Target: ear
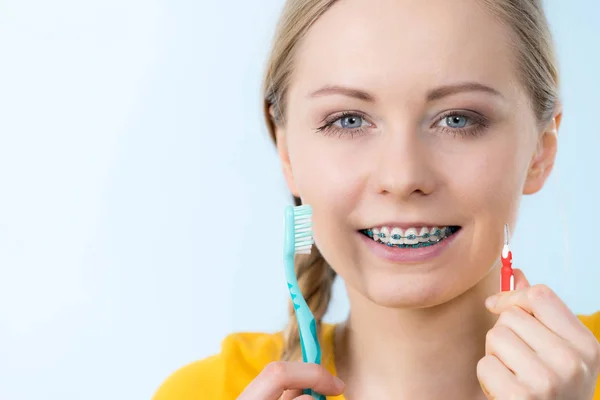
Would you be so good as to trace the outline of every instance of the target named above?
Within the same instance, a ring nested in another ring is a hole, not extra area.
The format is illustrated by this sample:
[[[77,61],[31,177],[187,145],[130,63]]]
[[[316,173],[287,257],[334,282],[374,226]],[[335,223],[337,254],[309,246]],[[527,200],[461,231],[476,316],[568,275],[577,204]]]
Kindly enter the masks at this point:
[[[284,126],[282,126],[281,122],[274,122],[273,125],[275,132],[276,144],[278,155],[280,159],[283,174],[288,187],[288,188],[295,197],[299,197],[292,171],[287,142],[287,137]],[[269,108],[269,112],[272,121],[276,121],[274,117],[273,104]]]
[[[558,109],[551,120],[542,133],[538,141],[537,149],[531,161],[523,190],[523,194],[527,195],[536,193],[541,190],[544,185],[554,166],[557,152],[557,140],[558,132],[562,118],[562,110]]]

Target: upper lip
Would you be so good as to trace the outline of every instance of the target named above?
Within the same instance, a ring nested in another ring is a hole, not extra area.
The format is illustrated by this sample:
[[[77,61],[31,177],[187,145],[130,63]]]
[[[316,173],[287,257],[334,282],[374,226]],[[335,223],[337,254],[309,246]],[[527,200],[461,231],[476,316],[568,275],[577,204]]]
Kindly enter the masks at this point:
[[[445,224],[430,222],[422,222],[418,221],[414,222],[409,222],[389,221],[387,222],[379,223],[371,225],[363,229],[368,229],[380,227],[397,227],[403,229],[407,229],[412,227],[416,228],[417,227],[437,227],[458,226],[454,224]]]

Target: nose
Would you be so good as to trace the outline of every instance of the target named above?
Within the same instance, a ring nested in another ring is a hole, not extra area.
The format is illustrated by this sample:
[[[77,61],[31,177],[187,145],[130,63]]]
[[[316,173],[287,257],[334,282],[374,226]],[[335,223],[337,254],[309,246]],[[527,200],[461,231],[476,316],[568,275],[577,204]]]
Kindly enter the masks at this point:
[[[427,141],[417,132],[406,130],[400,131],[384,132],[379,143],[379,148],[375,156],[377,158],[371,179],[377,193],[393,197],[403,201],[418,197],[427,196],[434,192],[436,186],[435,155],[427,146]]]

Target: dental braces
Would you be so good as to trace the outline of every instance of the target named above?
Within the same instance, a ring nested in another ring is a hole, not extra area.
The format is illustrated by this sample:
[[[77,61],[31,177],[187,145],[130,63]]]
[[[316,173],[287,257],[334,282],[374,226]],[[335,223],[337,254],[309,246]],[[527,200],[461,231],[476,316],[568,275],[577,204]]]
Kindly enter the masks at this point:
[[[433,236],[441,237],[442,233],[448,236],[453,233],[453,229],[449,227],[444,228],[446,229],[438,229],[432,234],[429,232],[422,235],[418,235],[412,234],[404,236],[397,234],[390,235],[390,238],[396,240],[403,239],[407,239],[412,240],[420,238],[427,239]],[[369,237],[373,238],[373,234],[372,229],[368,229],[364,231]],[[386,238],[386,234],[380,231],[377,236],[380,238]]]
[[[408,248],[412,248],[427,247],[438,243],[457,231],[451,227],[447,227],[443,229],[437,229],[434,234],[428,233],[421,235],[409,234],[411,235],[404,236],[397,234],[390,235],[390,238],[396,240],[403,239],[414,240],[419,238],[428,239],[432,236],[437,236],[436,241],[422,242],[415,244],[405,244],[381,243],[391,247]],[[363,231],[367,236],[373,239],[374,235],[371,228]],[[385,233],[379,232],[380,233],[376,236],[381,239],[385,239],[386,237]],[[443,232],[444,236],[441,236]]]

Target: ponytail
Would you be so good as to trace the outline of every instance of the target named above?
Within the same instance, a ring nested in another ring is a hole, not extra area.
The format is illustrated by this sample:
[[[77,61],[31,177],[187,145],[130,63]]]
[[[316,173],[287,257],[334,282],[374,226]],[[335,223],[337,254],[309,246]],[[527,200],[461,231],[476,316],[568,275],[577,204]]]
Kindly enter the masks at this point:
[[[276,127],[285,125],[286,94],[293,67],[293,58],[297,45],[313,23],[338,0],[286,0],[276,31],[262,86],[263,98],[263,112],[267,129],[273,142],[276,143]],[[313,245],[310,255],[298,254],[295,258],[295,270],[300,290],[314,316],[317,323],[317,332],[321,331],[321,323],[330,301],[333,282],[336,276],[335,272],[327,263],[317,248]],[[284,346],[282,356],[282,360],[292,360],[300,358],[300,338],[298,330],[298,325],[293,306],[290,300],[289,311],[289,320],[284,330]],[[294,197],[295,206],[301,205],[300,199]]]

